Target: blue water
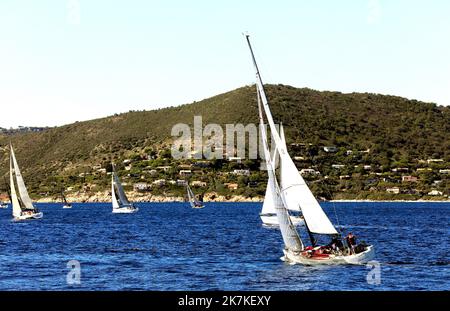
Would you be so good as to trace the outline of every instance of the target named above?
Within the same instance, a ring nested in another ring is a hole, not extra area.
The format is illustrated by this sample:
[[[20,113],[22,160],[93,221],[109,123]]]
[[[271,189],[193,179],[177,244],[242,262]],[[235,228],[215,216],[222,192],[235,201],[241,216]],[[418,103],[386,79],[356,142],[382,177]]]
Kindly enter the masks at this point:
[[[367,283],[368,266],[320,266],[312,267],[286,264],[279,259],[282,254],[282,239],[278,230],[262,228],[258,214],[262,205],[250,203],[208,203],[203,210],[194,210],[181,203],[139,203],[140,211],[135,214],[112,214],[110,204],[74,204],[73,210],[62,209],[60,204],[42,204],[37,206],[45,213],[42,221],[11,222],[10,210],[0,210],[0,290],[450,290],[450,203],[334,203],[340,227],[344,232],[353,231],[359,238],[374,244],[376,251],[376,260],[380,262],[380,285]],[[66,279],[69,260],[79,260],[81,269],[80,284],[68,285]],[[335,223],[333,203],[325,203],[323,208]]]

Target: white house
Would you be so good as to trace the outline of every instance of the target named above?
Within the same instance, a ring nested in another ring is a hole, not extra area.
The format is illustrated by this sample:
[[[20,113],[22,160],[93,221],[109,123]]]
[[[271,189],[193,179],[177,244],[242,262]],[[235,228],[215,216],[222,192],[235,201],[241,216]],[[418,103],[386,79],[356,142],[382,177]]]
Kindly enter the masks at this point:
[[[400,189],[397,187],[393,187],[395,188],[388,188],[385,190],[389,193],[395,194],[399,194],[400,193]]]
[[[250,174],[250,170],[246,169],[235,169],[233,172],[234,175],[241,176],[249,176]]]
[[[141,183],[136,183],[133,185],[133,189],[136,191],[145,191],[149,189],[149,187],[148,183],[140,182]]]
[[[316,169],[307,168],[309,169],[304,169],[300,170],[300,174],[303,176],[310,175],[320,175],[320,172],[315,170]]]
[[[162,186],[164,186],[166,184],[166,180],[164,179],[158,179],[160,180],[156,180],[152,182],[153,185]]]
[[[338,148],[334,146],[326,146],[322,149],[326,152],[329,153],[334,153],[338,151]]]
[[[433,190],[429,192],[428,195],[433,196],[442,196],[443,194],[443,192],[441,191],[435,190]]]

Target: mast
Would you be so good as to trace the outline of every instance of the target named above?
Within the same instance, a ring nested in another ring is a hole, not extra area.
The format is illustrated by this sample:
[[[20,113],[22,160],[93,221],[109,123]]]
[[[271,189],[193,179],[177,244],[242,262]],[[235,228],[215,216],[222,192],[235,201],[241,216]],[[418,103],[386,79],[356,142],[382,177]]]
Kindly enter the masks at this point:
[[[272,116],[260,74],[249,38],[249,35],[245,35],[251,54],[256,73],[257,86],[264,110],[270,127],[271,133],[275,141],[280,158],[282,182],[281,187],[281,194],[287,209],[300,209],[311,233],[331,235],[338,234],[336,230],[322,209],[304,180],[300,175],[296,166],[287,151],[286,147],[277,130]]]
[[[260,124],[261,137],[267,165],[267,171],[270,179],[273,182],[268,184],[272,189],[272,202],[274,205],[277,216],[280,229],[285,246],[292,251],[302,251],[304,247],[303,243],[291,220],[291,219],[279,187],[275,174],[275,168],[274,164],[276,156],[276,152],[272,160],[268,146],[267,134],[264,125],[264,121],[261,107],[260,96],[257,85],[258,104]]]
[[[14,165],[14,156],[13,152],[12,145],[10,145],[10,151],[11,149],[10,156],[10,181],[11,201],[12,213],[13,217],[20,217],[22,213],[22,209],[23,209],[21,202],[20,202],[15,188],[14,179],[15,170]]]
[[[64,194],[64,191],[61,191],[62,198],[64,203],[67,204],[67,202],[66,198]]]

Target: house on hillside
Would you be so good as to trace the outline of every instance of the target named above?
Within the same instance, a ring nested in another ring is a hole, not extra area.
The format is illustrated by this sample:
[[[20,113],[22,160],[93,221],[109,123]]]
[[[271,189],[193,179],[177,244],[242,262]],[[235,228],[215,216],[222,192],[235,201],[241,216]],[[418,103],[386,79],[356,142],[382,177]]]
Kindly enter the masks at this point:
[[[320,172],[315,170],[316,169],[308,168],[306,169],[304,169],[300,170],[300,174],[303,176],[312,175],[320,175]]]
[[[323,150],[328,153],[336,153],[338,150],[338,148],[334,146],[327,146],[323,147]]]
[[[392,172],[398,173],[399,172],[408,172],[409,170],[409,168],[401,167],[399,168],[394,168],[393,167]]]
[[[158,179],[160,180],[156,180],[152,182],[153,185],[160,186],[165,186],[166,184],[166,180],[164,179]]]
[[[187,184],[186,180],[183,180],[179,179],[176,181],[176,185],[179,186],[185,186]]]
[[[179,173],[180,176],[184,177],[188,177],[192,175],[192,171],[190,170],[180,170]]]
[[[385,190],[389,193],[394,194],[398,194],[400,193],[400,189],[398,187],[394,187],[392,188],[388,188]]]
[[[240,157],[228,157],[228,161],[231,162],[235,162],[240,163],[242,162],[242,158]]]
[[[418,182],[418,178],[414,176],[402,176],[402,182]]]
[[[235,169],[233,172],[234,175],[241,176],[249,176],[250,174],[250,170],[246,169]]]
[[[207,187],[207,183],[202,181],[192,181],[191,184],[191,186],[196,187]]]
[[[237,190],[239,186],[238,185],[237,183],[225,183],[224,185],[230,190]]]
[[[443,196],[443,192],[441,191],[435,190],[433,190],[429,192],[428,195],[433,196]]]
[[[135,183],[133,186],[134,191],[140,192],[147,191],[150,187],[150,185],[149,184],[144,182],[139,182],[141,183]]]

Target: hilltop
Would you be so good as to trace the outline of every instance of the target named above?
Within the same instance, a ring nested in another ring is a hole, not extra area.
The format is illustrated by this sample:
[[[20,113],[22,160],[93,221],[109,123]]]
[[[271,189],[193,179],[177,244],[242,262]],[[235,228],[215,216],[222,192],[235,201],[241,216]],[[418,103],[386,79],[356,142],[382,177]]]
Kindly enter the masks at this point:
[[[450,167],[450,108],[399,97],[365,93],[322,92],[282,85],[267,85],[267,93],[276,122],[283,122],[290,151],[299,169],[309,169],[303,172],[316,195],[326,198],[348,199],[394,199],[445,198],[450,188],[449,176],[446,172]],[[146,182],[154,195],[180,196],[184,189],[175,182],[181,178],[200,182],[198,191],[228,198],[234,195],[252,197],[264,195],[266,174],[260,171],[258,161],[243,161],[239,163],[215,160],[199,165],[194,161],[175,161],[170,158],[171,129],[177,122],[192,125],[195,114],[203,116],[203,124],[256,123],[258,113],[254,86],[247,86],[211,98],[185,105],[149,111],[132,111],[99,119],[50,128],[40,132],[0,134],[0,147],[5,148],[11,139],[15,149],[19,164],[30,191],[35,198],[46,195],[55,195],[63,188],[74,196],[108,192],[110,161],[114,159],[129,191],[133,184]],[[6,151],[0,159],[0,172],[4,177],[9,168],[8,155]],[[179,170],[191,170],[191,176],[179,176]],[[250,170],[231,175],[235,169]],[[427,195],[435,189],[438,195]],[[332,147],[327,153],[323,147]]]

